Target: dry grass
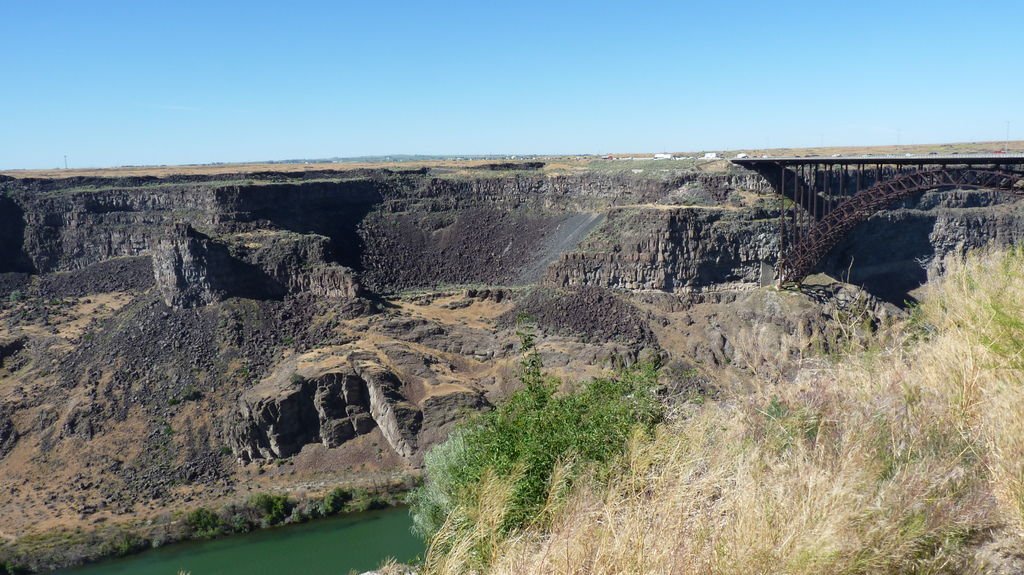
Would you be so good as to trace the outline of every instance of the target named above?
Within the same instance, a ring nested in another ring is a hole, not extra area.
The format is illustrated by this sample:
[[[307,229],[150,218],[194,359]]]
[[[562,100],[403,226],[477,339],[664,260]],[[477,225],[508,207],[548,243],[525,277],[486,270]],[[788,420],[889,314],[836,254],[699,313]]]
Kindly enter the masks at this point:
[[[739,393],[692,409],[687,416],[663,425],[652,439],[637,435],[612,480],[579,483],[545,522],[498,542],[486,539],[507,487],[491,479],[481,486],[479,500],[487,503],[487,518],[462,545],[485,544],[494,550],[486,564],[466,563],[467,554],[428,555],[424,573],[795,573],[941,573],[986,572],[994,566],[979,564],[974,551],[996,535],[1018,551],[1024,531],[1024,375],[1024,252],[1015,251],[951,263],[946,278],[931,289],[919,315],[889,333],[895,340],[880,351],[859,352],[801,374],[794,383],[761,382],[754,393]]]

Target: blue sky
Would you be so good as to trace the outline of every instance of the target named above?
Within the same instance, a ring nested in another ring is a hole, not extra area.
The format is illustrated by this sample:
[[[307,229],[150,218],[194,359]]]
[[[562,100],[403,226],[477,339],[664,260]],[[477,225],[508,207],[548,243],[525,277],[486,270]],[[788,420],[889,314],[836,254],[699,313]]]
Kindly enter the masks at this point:
[[[1020,74],[1024,4],[1020,0],[900,2],[675,1],[358,2],[149,2],[0,0],[0,168],[53,168],[67,155],[71,166],[186,163],[393,154],[470,154],[647,152],[795,146],[883,144],[1003,139],[1009,120],[1011,138],[1024,138],[1024,75]]]

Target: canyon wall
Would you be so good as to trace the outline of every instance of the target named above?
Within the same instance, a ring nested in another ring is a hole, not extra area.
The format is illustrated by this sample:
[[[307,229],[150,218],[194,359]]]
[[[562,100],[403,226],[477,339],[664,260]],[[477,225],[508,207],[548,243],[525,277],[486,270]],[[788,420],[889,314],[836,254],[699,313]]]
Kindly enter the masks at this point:
[[[632,290],[686,291],[730,283],[764,283],[777,254],[777,206],[765,182],[757,175],[677,173],[656,178],[617,174],[544,175],[536,173],[435,175],[423,170],[403,172],[363,171],[353,173],[255,174],[205,179],[199,177],[45,180],[6,180],[0,184],[0,272],[50,272],[80,269],[111,258],[154,254],[160,283],[195,271],[171,270],[180,224],[203,236],[226,258],[219,264],[252,275],[238,286],[214,290],[227,294],[274,297],[305,291],[355,296],[361,288],[376,294],[449,285],[523,285],[542,280],[550,286],[586,285]],[[858,229],[821,264],[823,272],[904,294],[935,272],[942,256],[992,242],[1010,244],[1020,236],[1019,212],[1004,198],[988,192],[955,192],[923,195],[886,210]]]
[[[486,409],[518,385],[521,317],[531,316],[545,370],[570,384],[646,359],[658,359],[671,393],[705,393],[709,382],[699,373],[767,367],[752,350],[798,361],[808,349],[824,350],[837,337],[827,331],[837,318],[857,317],[878,324],[900,311],[850,286],[807,287],[803,291],[755,289],[773,281],[780,202],[760,177],[749,173],[551,173],[505,166],[499,170],[377,170],[124,178],[0,179],[0,484],[0,530],[18,534],[58,517],[93,526],[127,516],[224,503],[240,493],[381,479],[415,471],[427,449],[445,438],[466,415]],[[944,257],[982,246],[1007,246],[1024,240],[1024,203],[988,192],[923,193],[873,216],[826,257],[819,269],[900,305],[927,278],[941,271]]]

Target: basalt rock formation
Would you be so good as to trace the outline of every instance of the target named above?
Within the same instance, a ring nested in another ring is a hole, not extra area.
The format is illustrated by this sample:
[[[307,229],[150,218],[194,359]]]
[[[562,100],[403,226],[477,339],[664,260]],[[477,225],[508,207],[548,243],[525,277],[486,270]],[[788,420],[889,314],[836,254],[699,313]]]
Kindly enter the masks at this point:
[[[231,433],[231,439],[243,461],[288,457],[300,451],[307,443],[320,442],[326,447],[335,447],[379,427],[390,448],[406,458],[414,453],[416,435],[422,423],[422,413],[400,395],[401,382],[395,375],[369,358],[351,357],[348,363],[304,373],[294,372],[286,379],[274,377],[247,391],[242,398],[239,416]]]
[[[179,308],[206,305],[231,297],[258,299],[279,299],[289,293],[305,293],[320,297],[352,299],[360,295],[358,281],[350,268],[328,261],[325,256],[329,239],[315,234],[297,234],[286,232],[250,232],[231,235],[218,241],[198,232],[189,225],[180,223],[172,226],[167,235],[159,240],[153,254],[153,268],[156,284],[167,304]]]
[[[548,268],[546,282],[559,286],[586,285],[628,290],[688,291],[730,283],[756,284],[762,280],[763,266],[773,261],[778,248],[776,225],[771,212],[758,208],[740,211],[711,210],[699,208],[672,207],[655,210],[616,208],[609,211],[607,224],[585,241],[579,250],[564,253],[556,264]]]

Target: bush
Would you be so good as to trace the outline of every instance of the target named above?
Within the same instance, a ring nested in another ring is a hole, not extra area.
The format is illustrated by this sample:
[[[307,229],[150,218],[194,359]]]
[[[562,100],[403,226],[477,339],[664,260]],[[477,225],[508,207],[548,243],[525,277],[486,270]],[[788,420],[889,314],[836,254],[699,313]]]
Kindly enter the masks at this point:
[[[347,505],[348,511],[353,512],[361,512],[371,510],[382,509],[388,507],[388,502],[377,493],[362,489],[357,489],[352,494],[352,499]]]
[[[312,519],[325,517],[328,515],[323,502],[321,501],[308,501],[305,505],[304,513],[306,517]]]
[[[213,511],[206,508],[200,507],[190,512],[186,517],[185,522],[194,536],[204,538],[213,537],[221,533],[224,524],[220,517]]]
[[[323,505],[325,514],[332,515],[340,512],[353,498],[353,494],[351,491],[338,487],[329,492],[324,498]]]
[[[202,398],[202,393],[194,385],[190,384],[185,387],[181,400],[184,401],[194,401]]]
[[[248,518],[241,514],[235,514],[230,517],[230,524],[229,526],[232,532],[237,533],[247,533],[253,529],[253,523]]]
[[[533,337],[529,332],[521,334],[525,353],[522,366],[524,387],[495,410],[460,428],[444,443],[432,450],[425,458],[427,480],[411,496],[414,528],[423,538],[432,539],[446,521],[465,524],[470,530],[481,511],[478,507],[495,503],[485,501],[484,485],[493,480],[508,482],[509,493],[497,527],[502,534],[540,519],[544,505],[571,482],[573,471],[589,466],[596,470],[623,452],[628,439],[637,427],[648,430],[661,418],[661,407],[655,395],[656,371],[653,366],[642,366],[623,372],[617,377],[593,380],[576,393],[556,395],[558,381],[542,376],[539,357],[533,348]],[[549,489],[551,483],[562,483],[561,487]],[[551,482],[554,474],[560,475],[558,481]]]
[[[282,495],[262,494],[256,494],[249,498],[249,505],[260,512],[262,521],[268,525],[274,525],[283,521],[288,515],[291,509],[291,504],[286,496]]]
[[[136,553],[150,547],[149,540],[134,533],[128,532],[121,532],[108,541],[104,542],[101,546],[101,550],[103,554],[112,555],[121,557]]]
[[[0,575],[18,575],[27,574],[31,572],[28,568],[10,562],[8,563],[0,563]]]

